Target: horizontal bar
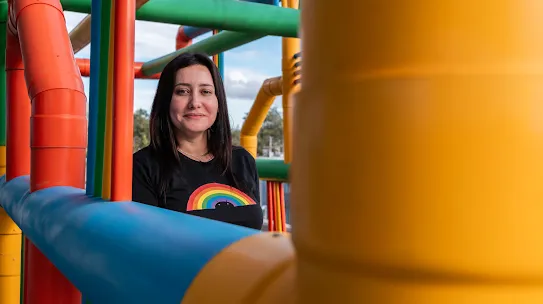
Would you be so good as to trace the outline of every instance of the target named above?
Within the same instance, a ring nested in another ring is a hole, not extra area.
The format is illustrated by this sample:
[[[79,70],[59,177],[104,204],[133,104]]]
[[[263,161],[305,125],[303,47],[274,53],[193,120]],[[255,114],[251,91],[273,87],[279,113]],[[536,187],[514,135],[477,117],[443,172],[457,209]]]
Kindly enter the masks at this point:
[[[257,158],[256,162],[259,178],[265,180],[288,181],[289,170],[290,168],[290,164],[285,164],[283,159],[275,159]]]
[[[207,0],[153,0],[145,4],[137,11],[136,18],[141,20],[223,30],[236,31],[248,33],[286,37],[298,37],[300,10],[258,3],[239,1]],[[90,14],[91,0],[61,0],[63,10]]]
[[[228,31],[223,31],[218,34],[171,53],[144,63],[141,70],[143,75],[148,76],[161,72],[166,65],[172,60],[179,55],[186,52],[195,52],[204,53],[210,56],[226,51],[261,38],[263,37],[263,35]]]
[[[68,187],[53,187],[29,193],[29,176],[22,176],[5,183],[4,176],[0,181],[0,203],[23,232],[58,269],[93,303],[179,303],[195,277],[208,262],[226,247],[246,237],[260,233],[255,230],[133,202],[110,202],[86,196],[84,190]]]
[[[183,26],[183,31],[185,36],[189,39],[193,39],[199,36],[207,33],[213,30],[212,29],[198,27],[188,26]],[[276,5],[276,0],[240,0],[242,1],[258,3],[272,5]]]
[[[80,58],[76,58],[76,62],[80,70],[81,76],[84,77],[90,77],[90,60],[88,59]],[[159,73],[148,76],[143,75],[141,72],[141,68],[143,64],[142,62],[134,62],[134,74],[136,79],[157,79],[161,78]]]

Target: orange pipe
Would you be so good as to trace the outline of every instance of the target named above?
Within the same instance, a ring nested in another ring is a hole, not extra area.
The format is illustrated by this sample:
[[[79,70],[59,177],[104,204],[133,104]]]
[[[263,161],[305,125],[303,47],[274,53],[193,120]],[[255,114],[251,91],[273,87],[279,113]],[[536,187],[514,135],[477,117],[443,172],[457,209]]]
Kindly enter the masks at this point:
[[[17,38],[13,33],[13,29],[8,29],[6,41],[6,91],[7,96],[6,111],[7,118],[6,129],[6,180],[8,181],[16,177],[30,174],[30,147],[28,143],[30,142],[30,121],[31,105],[28,97],[24,74],[24,69],[19,42]]]
[[[272,184],[271,180],[266,182],[267,192],[267,203],[268,223],[268,231],[274,231],[275,228],[274,213],[273,195],[272,188]]]
[[[85,171],[86,127],[86,99],[81,78],[75,62],[66,30],[62,8],[58,0],[17,0],[16,5],[18,17],[17,21],[19,36],[21,41],[24,63],[27,70],[26,81],[29,85],[28,90],[32,103],[32,164],[31,191],[54,186],[71,186],[84,189]],[[47,26],[35,21],[40,20],[47,20]],[[54,40],[50,38],[55,31],[59,31]],[[62,162],[57,161],[62,158]]]
[[[114,117],[113,136],[112,170],[111,178],[112,182],[111,195],[111,201],[128,201],[132,199],[132,164],[133,142],[133,109],[134,87],[134,71],[135,21],[135,2],[130,0],[114,0],[115,10],[114,67],[114,108],[113,113]]]
[[[159,79],[161,75],[161,73],[157,73],[152,75],[147,76],[142,73],[142,65],[145,63],[141,62],[136,62],[133,64],[134,68],[134,78],[141,79]]]
[[[160,73],[154,74],[155,75],[146,76],[141,72],[141,68],[143,64],[143,62],[136,62],[133,64],[134,68],[134,78],[139,79],[159,79],[160,77]],[[90,75],[90,61],[89,59],[77,58],[76,61],[78,66],[80,70],[81,76],[85,77],[89,77]]]
[[[8,28],[6,38],[6,134],[6,181],[9,181],[19,176],[24,176],[30,174],[30,136],[30,126],[31,106],[27,91],[24,75],[24,66],[19,41],[15,34],[15,28],[8,22],[7,24]],[[20,289],[26,284],[26,274],[23,278],[23,286],[19,286]],[[27,249],[27,242],[25,237],[25,253]],[[13,290],[14,294],[21,291]],[[16,294],[15,297],[20,298]]]
[[[282,225],[282,232],[287,232],[286,210],[285,204],[284,185],[282,182],[278,182],[279,184],[279,194],[280,202]]]
[[[86,99],[80,74],[76,66],[66,28],[62,8],[58,0],[18,0],[11,3],[13,7],[10,14],[11,27],[17,29],[26,72],[25,76],[28,87],[28,94],[32,102],[31,133],[31,164],[30,191],[56,186],[68,186],[84,188],[85,179],[86,129]],[[35,246],[28,244],[26,257],[24,302],[28,304],[47,304],[51,303],[76,304],[81,303],[81,296],[77,289],[59,272]]]

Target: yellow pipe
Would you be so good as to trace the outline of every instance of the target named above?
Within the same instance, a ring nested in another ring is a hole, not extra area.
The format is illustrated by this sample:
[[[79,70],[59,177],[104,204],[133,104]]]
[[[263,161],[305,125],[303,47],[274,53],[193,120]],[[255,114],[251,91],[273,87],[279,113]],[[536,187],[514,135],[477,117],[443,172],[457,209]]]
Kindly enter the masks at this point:
[[[109,60],[108,65],[108,76],[107,91],[106,114],[106,131],[104,139],[104,166],[102,184],[102,199],[109,200],[111,196],[111,179],[112,155],[113,133],[113,90],[114,64],[113,60]],[[114,54],[114,39],[115,37],[114,22],[111,22],[110,27],[110,39],[109,58],[113,58]],[[115,5],[112,3],[111,10],[111,16],[115,16]]]
[[[257,156],[257,135],[263,124],[270,108],[273,104],[275,97],[282,94],[282,82],[281,77],[273,77],[265,80],[262,85],[252,106],[243,124],[240,134],[240,144],[256,158]]]
[[[6,172],[6,146],[0,146],[0,176],[5,174]]]
[[[219,66],[219,54],[216,54],[212,56],[213,61],[218,68]],[[217,30],[213,30],[212,33],[214,35],[216,35],[220,32]]]
[[[262,233],[245,238],[231,245],[222,251],[203,267],[192,283],[180,304],[220,303],[225,304],[274,304],[278,303],[287,304],[296,304],[296,288],[293,284],[295,276],[295,254],[288,234]],[[209,292],[209,286],[214,286],[214,292]]]
[[[543,140],[541,76],[543,72],[543,1],[519,0],[482,1],[458,0],[396,1],[392,7],[388,1],[362,0],[339,0],[335,1],[306,1],[302,10],[304,63],[303,85],[296,105],[295,130],[295,160],[291,168],[293,241],[297,251],[299,303],[476,304],[543,303],[543,186]],[[332,206],[347,203],[348,211]],[[345,29],[357,29],[356,39]],[[345,50],[357,55],[346,57]]]
[[[295,76],[294,74],[297,69],[295,66],[296,60],[293,58],[295,54],[300,52],[300,39],[296,38],[282,38],[282,66],[283,88],[283,95],[282,99],[283,115],[284,157],[285,163],[290,163],[292,158],[292,148],[293,108],[293,102],[292,95],[299,91],[300,85],[293,82],[300,76]],[[295,8],[299,8],[299,0],[282,0],[282,7]]]
[[[5,304],[19,304],[20,300],[20,281],[21,259],[21,231],[4,210],[0,207],[0,303]],[[6,146],[0,146],[0,175],[4,175],[6,166]]]
[[[108,97],[106,107],[106,131],[104,139],[105,140],[104,149],[104,166],[102,182],[102,198],[106,200],[110,200],[111,190],[111,177],[112,155],[112,133],[113,123],[112,119],[113,113],[113,101],[111,96],[112,92],[110,85],[113,81],[108,82]]]
[[[20,300],[20,281],[21,259],[21,231],[4,210],[0,207],[0,303],[5,304],[18,304]]]
[[[285,227],[283,227],[283,221],[282,206],[282,202],[280,198],[280,193],[279,186],[282,184],[275,182],[277,183],[274,183],[275,203],[276,215],[277,231],[282,232],[286,231]]]
[[[78,53],[78,52],[84,48],[90,43],[91,39],[91,15],[86,15],[82,20],[69,34],[74,54]],[[142,6],[150,0],[136,0],[136,10]]]

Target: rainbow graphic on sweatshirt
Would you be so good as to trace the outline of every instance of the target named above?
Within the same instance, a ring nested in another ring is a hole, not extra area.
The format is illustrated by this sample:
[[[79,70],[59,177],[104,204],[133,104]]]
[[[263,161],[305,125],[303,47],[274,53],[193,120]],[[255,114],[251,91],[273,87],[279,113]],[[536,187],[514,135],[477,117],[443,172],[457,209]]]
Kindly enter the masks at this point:
[[[225,207],[236,207],[252,205],[256,204],[254,200],[246,194],[239,190],[231,186],[217,183],[211,183],[200,186],[192,193],[187,204],[187,211],[214,209]]]

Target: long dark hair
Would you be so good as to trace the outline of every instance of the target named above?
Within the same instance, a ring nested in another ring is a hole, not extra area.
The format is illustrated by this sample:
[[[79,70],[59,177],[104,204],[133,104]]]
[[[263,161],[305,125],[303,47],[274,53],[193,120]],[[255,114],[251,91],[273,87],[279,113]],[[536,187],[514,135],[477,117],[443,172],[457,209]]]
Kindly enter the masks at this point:
[[[177,142],[173,125],[170,118],[170,106],[175,84],[176,74],[178,70],[195,65],[205,66],[211,74],[218,103],[218,111],[216,119],[209,131],[208,142],[208,150],[214,157],[214,161],[220,168],[222,174],[226,174],[237,184],[231,169],[232,155],[232,137],[225,91],[222,79],[216,66],[206,54],[192,53],[183,53],[167,64],[161,73],[153,103],[150,116],[150,136],[151,148],[161,164],[160,181],[160,196],[165,195],[175,167],[181,161],[177,148]]]

